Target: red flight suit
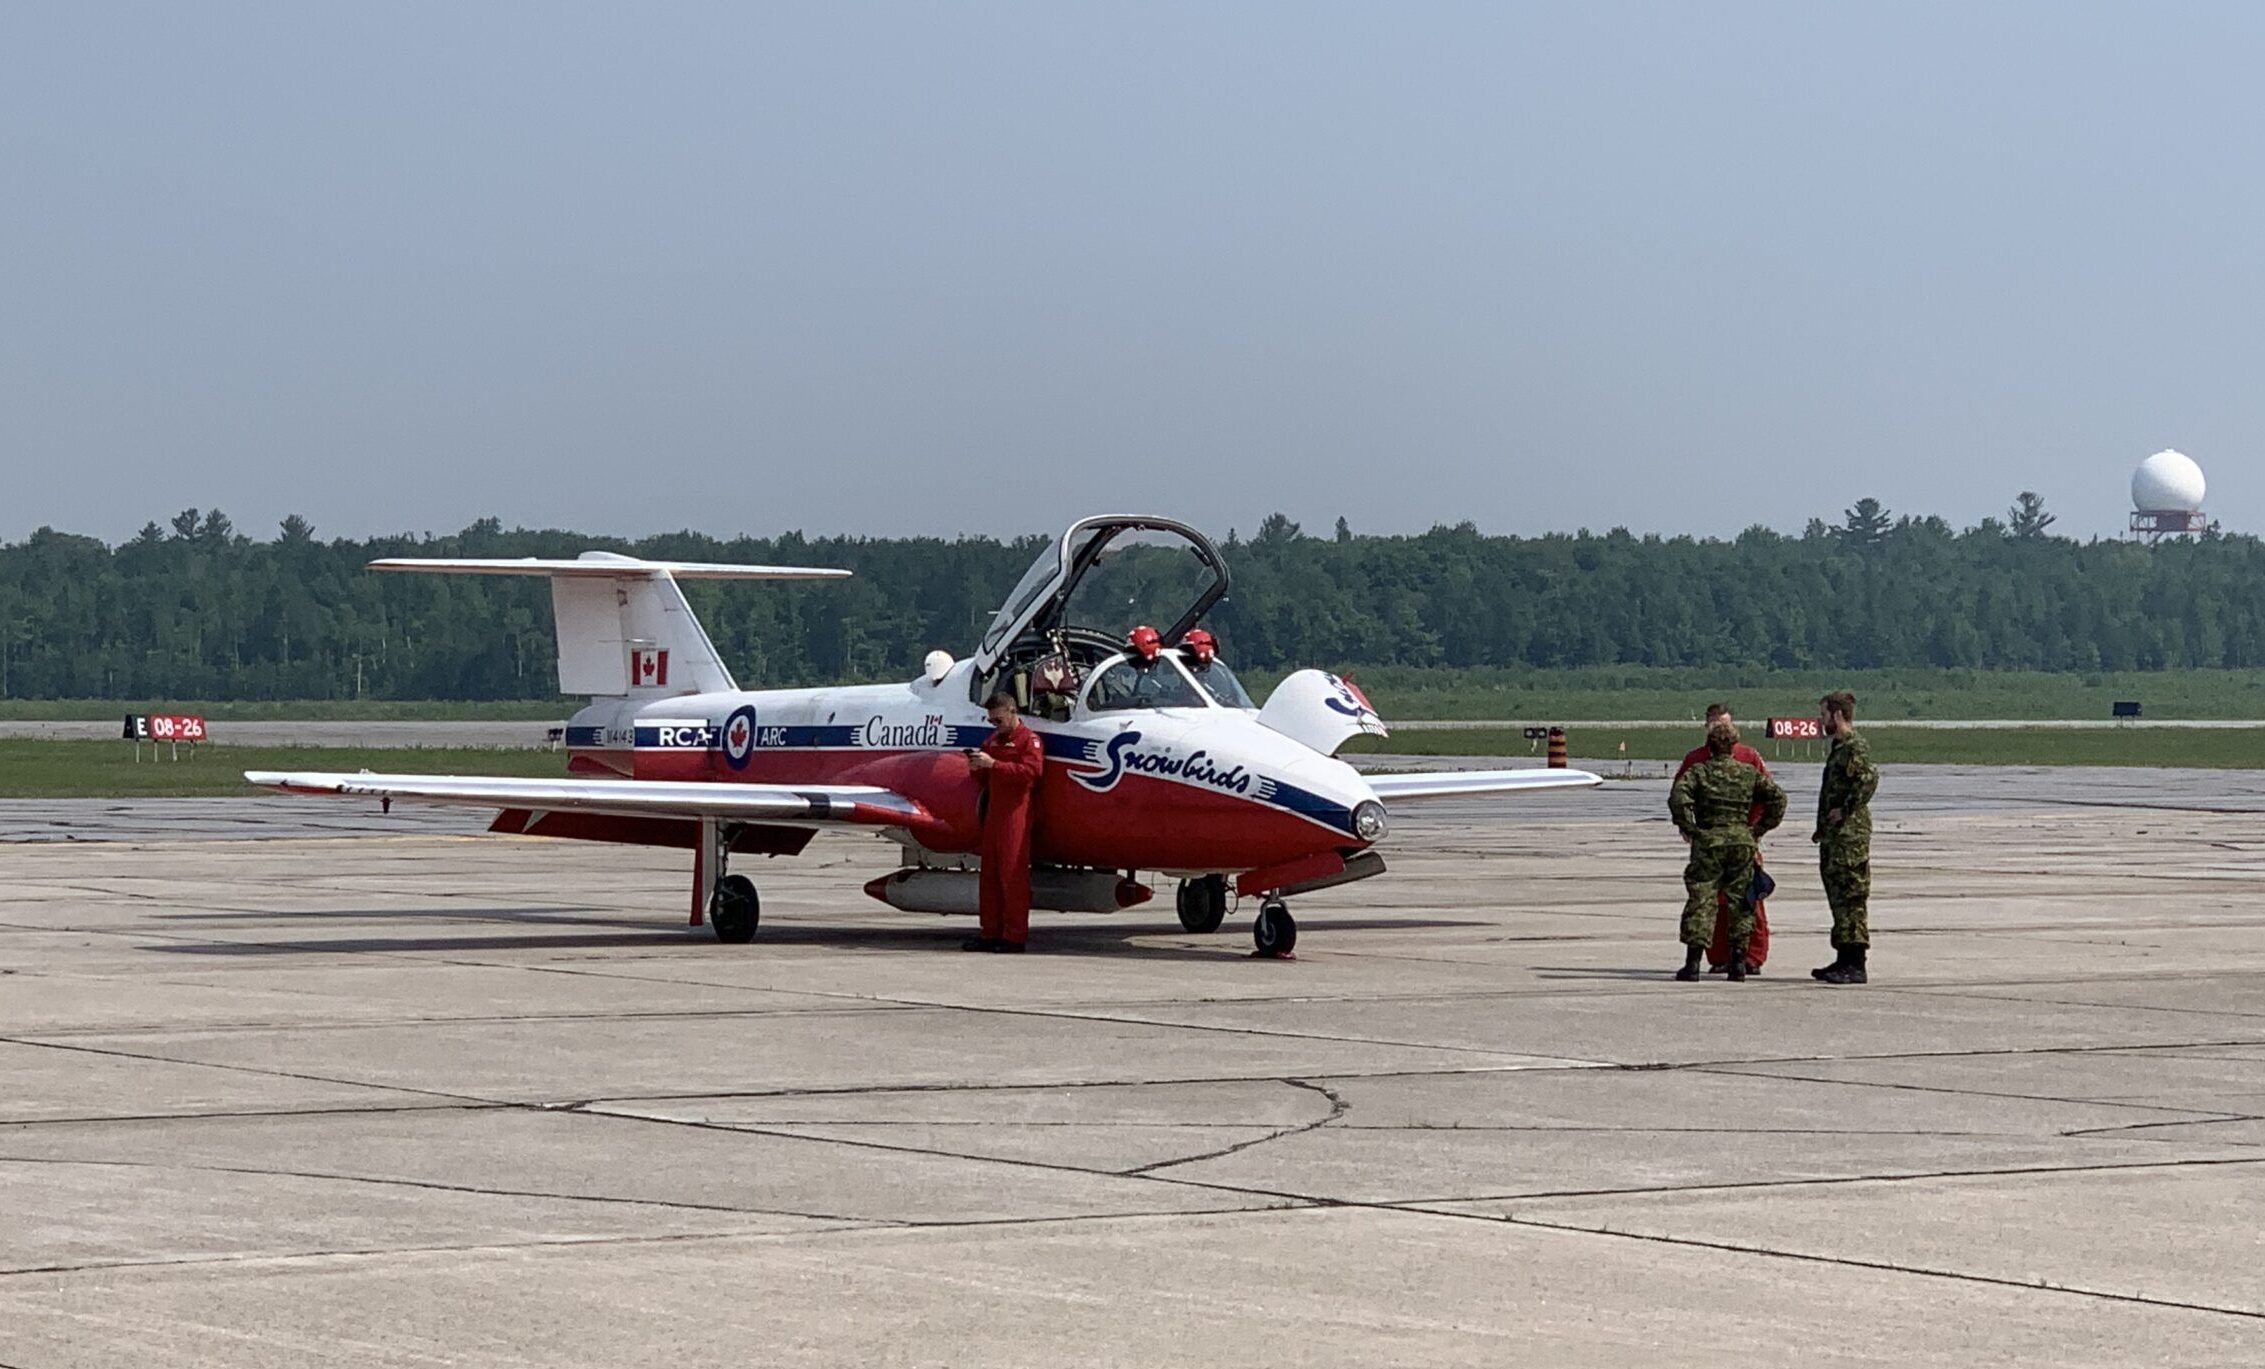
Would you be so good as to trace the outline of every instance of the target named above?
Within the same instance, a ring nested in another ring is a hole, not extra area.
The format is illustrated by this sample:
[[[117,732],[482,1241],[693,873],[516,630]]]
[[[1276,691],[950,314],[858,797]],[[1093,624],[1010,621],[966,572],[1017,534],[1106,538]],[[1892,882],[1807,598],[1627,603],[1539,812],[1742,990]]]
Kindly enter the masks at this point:
[[[991,768],[974,772],[984,788],[979,884],[980,936],[1019,944],[1026,941],[1030,903],[1031,837],[1035,807],[1035,788],[1043,771],[1043,747],[1036,733],[1018,721],[1011,732],[987,736],[980,749],[995,761]]]
[[[1729,962],[1729,920],[1726,897],[1718,895],[1718,912],[1713,940],[1706,954],[1709,966],[1723,966]],[[1758,968],[1766,961],[1769,939],[1769,930],[1763,903],[1756,901],[1754,926],[1747,948],[1747,962]],[[1769,773],[1760,752],[1741,742],[1732,751],[1733,758],[1760,771],[1766,777]],[[1693,767],[1710,759],[1709,749],[1704,744],[1687,754],[1676,771],[1676,779]],[[1758,803],[1750,810],[1749,821],[1759,821],[1763,807]],[[1761,861],[1757,851],[1755,868],[1760,869]]]

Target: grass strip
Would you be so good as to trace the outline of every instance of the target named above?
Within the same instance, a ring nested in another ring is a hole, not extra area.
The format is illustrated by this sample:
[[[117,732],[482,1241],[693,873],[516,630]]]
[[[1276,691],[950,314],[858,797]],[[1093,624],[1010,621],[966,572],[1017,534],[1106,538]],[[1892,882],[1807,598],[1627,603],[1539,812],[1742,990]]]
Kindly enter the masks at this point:
[[[2236,769],[2265,767],[2265,727],[2210,730],[2018,728],[1963,730],[1914,729],[1883,725],[1864,729],[1875,762],[2009,766],[2129,766]],[[1528,757],[1542,755],[1541,744],[1529,742],[1518,728],[1444,728],[1399,733],[1387,739],[1357,738],[1345,748],[1347,754]],[[1666,761],[1678,759],[1701,742],[1700,728],[1693,727],[1604,727],[1571,729],[1567,737],[1571,755],[1592,760]],[[1747,738],[1772,762],[1822,761],[1822,743],[1769,742],[1753,727]]]

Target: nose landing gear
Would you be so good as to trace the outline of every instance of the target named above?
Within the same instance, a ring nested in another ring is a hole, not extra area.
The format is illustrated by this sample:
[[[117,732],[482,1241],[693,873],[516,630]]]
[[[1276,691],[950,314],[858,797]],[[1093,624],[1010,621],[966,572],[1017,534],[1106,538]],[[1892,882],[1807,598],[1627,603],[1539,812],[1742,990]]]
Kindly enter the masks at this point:
[[[1297,926],[1286,904],[1279,898],[1269,897],[1262,903],[1253,927],[1253,935],[1257,954],[1263,957],[1285,958],[1291,955],[1297,939]]]

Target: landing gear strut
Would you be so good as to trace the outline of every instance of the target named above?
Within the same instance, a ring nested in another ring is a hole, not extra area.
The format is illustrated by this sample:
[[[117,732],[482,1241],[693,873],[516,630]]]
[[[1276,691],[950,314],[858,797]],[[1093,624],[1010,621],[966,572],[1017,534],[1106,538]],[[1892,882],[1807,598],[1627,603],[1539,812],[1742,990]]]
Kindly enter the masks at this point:
[[[1254,941],[1258,955],[1277,958],[1289,956],[1295,947],[1297,933],[1296,923],[1286,904],[1278,898],[1269,897],[1262,903],[1253,927]]]
[[[1226,884],[1223,876],[1215,874],[1179,882],[1177,896],[1177,913],[1183,929],[1194,934],[1209,934],[1218,930],[1225,918],[1227,897]]]

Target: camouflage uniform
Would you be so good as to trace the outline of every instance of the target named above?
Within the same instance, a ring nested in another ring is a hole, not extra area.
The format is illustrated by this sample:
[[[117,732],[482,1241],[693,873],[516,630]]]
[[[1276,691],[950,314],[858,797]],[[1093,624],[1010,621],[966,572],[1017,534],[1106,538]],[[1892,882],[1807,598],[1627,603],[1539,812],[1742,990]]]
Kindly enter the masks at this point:
[[[1818,844],[1821,878],[1832,916],[1832,944],[1837,949],[1868,948],[1869,851],[1873,826],[1868,806],[1879,779],[1864,739],[1853,731],[1833,741],[1824,769],[1819,795],[1817,825],[1811,839]],[[1827,816],[1835,808],[1842,812],[1841,822],[1828,828]]]
[[[1680,939],[1688,947],[1704,948],[1713,938],[1718,893],[1724,896],[1732,919],[1731,942],[1742,947],[1752,932],[1754,913],[1746,897],[1752,877],[1758,837],[1781,823],[1788,803],[1785,793],[1771,778],[1732,756],[1722,754],[1690,769],[1674,782],[1669,807],[1677,829],[1691,839],[1691,851],[1684,878],[1688,895],[1681,923]],[[1759,820],[1749,823],[1750,811],[1758,803],[1762,810]]]

